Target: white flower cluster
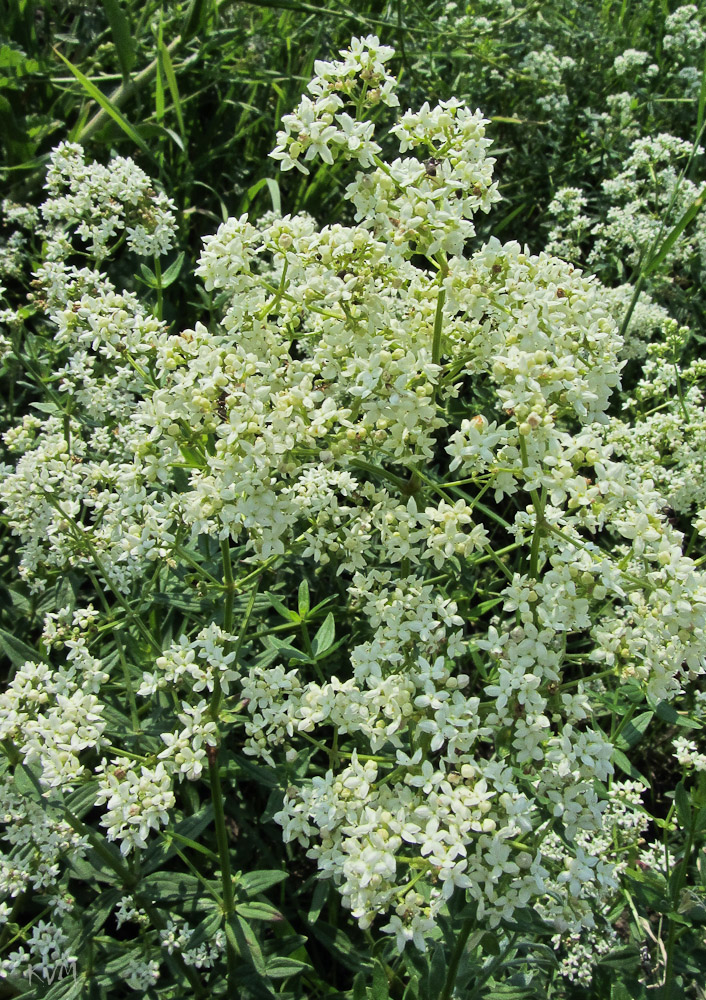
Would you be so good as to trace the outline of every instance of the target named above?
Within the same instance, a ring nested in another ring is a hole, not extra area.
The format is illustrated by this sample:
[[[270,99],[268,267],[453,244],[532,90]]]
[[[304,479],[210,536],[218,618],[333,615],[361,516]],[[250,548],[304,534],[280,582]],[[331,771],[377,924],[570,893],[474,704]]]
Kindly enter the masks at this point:
[[[71,252],[71,244],[64,234],[68,226],[87,246],[98,263],[109,254],[111,245],[123,232],[131,250],[140,256],[157,256],[165,253],[172,247],[176,228],[173,202],[162,193],[155,192],[149,177],[129,158],[115,157],[107,168],[96,163],[86,164],[82,147],[75,143],[63,143],[52,153],[46,181],[49,198],[40,209],[53,244],[48,254],[55,259],[62,259]]]
[[[380,103],[394,108],[399,102],[394,91],[397,81],[386,73],[385,64],[393,54],[393,49],[381,45],[374,35],[352,41],[350,48],[341,52],[343,60],[331,62],[315,61],[316,74],[307,87],[315,100],[305,95],[294,112],[283,117],[284,130],[278,133],[276,149],[269,155],[280,161],[281,170],[297,169],[304,174],[310,173],[305,163],[320,155],[324,163],[332,164],[336,158],[355,159],[362,167],[372,166],[380,148],[373,138],[374,126],[372,122],[359,120],[362,111],[371,109]],[[355,106],[356,117],[343,110],[347,103]]]
[[[676,401],[669,406],[634,422],[612,421],[605,438],[613,445],[616,454],[627,459],[652,479],[668,506],[681,513],[689,513],[706,506],[706,412],[703,394],[694,386],[688,393],[685,400],[686,416]]]
[[[73,905],[66,900],[64,872],[62,866],[66,859],[81,858],[88,846],[88,841],[77,833],[62,817],[61,803],[41,802],[26,795],[9,773],[5,772],[0,779],[0,820],[5,844],[0,862],[0,911],[6,918],[9,911],[7,900],[15,900],[25,892],[43,895],[57,915]]]
[[[169,647],[165,654],[157,658],[154,672],[144,672],[142,684],[137,693],[140,697],[148,697],[160,690],[178,688],[200,692],[206,690],[212,694],[217,679],[221,690],[228,695],[231,682],[239,675],[231,668],[235,656],[233,652],[226,653],[224,648],[233,638],[213,623],[200,631],[191,642],[183,635]]]
[[[345,193],[355,212],[353,224],[319,226],[307,215],[228,220],[204,246],[197,272],[214,295],[214,316],[190,330],[168,330],[100,272],[55,259],[43,265],[40,292],[62,356],[57,409],[10,432],[7,441],[21,455],[0,486],[8,522],[21,539],[25,572],[39,581],[70,566],[93,571],[124,594],[152,560],[167,574],[181,560],[224,597],[203,556],[206,547],[261,566],[290,553],[317,578],[338,582],[349,649],[304,647],[274,641],[260,654],[250,638],[214,624],[172,640],[144,674],[138,694],[172,707],[173,723],[149,758],[123,750],[98,765],[101,823],[125,855],[146,848],[150,834],[168,823],[177,781],[198,779],[221,735],[214,705],[222,695],[244,699],[245,751],[289,775],[277,817],[286,840],[302,843],[364,928],[380,915],[397,944],[425,946],[453,892],[465,892],[491,927],[534,905],[562,936],[592,929],[592,907],[618,888],[622,862],[606,845],[639,829],[609,792],[614,748],[599,725],[599,694],[591,675],[655,702],[676,697],[706,666],[706,581],[665,516],[662,488],[630,460],[617,461],[609,404],[624,365],[612,301],[595,279],[547,253],[534,255],[516,243],[468,246],[473,216],[498,200],[483,117],[454,100],[403,114],[391,130],[404,157],[387,164],[362,141],[353,151],[360,167]],[[51,646],[70,649],[64,668],[36,662],[22,667],[8,689],[3,730],[48,785],[69,786],[82,774],[81,752],[102,753],[104,671],[87,650],[92,617],[58,612],[44,630]],[[395,106],[384,66],[389,52],[372,38],[356,41],[340,63],[320,64],[312,91],[279,138],[282,167],[344,151],[343,95],[356,109],[349,134],[369,136],[360,115],[373,102]],[[663,147],[671,158],[675,143],[659,138],[634,150],[633,181]],[[44,215],[84,223],[86,211],[61,194]],[[147,990],[159,971],[147,958],[129,976]],[[477,574],[479,594],[456,595],[455,575]],[[272,640],[271,618],[253,603],[251,624]],[[124,216],[116,207],[117,229],[105,222],[95,240],[106,251]],[[51,169],[58,178],[79,155],[61,148]],[[515,551],[515,573],[502,559]],[[482,588],[489,564],[492,593]]]
[[[702,56],[701,50],[706,42],[706,28],[702,22],[703,14],[695,4],[686,4],[679,7],[667,16],[665,20],[665,34],[663,40],[664,50],[669,53],[670,58],[697,64]]]
[[[617,75],[622,76],[628,75],[634,70],[644,68],[644,75],[648,78],[654,76],[660,71],[656,64],[650,62],[650,54],[641,50],[627,49],[615,58],[614,63],[614,68]]]
[[[171,777],[164,763],[160,761],[154,768],[147,765],[135,766],[134,761],[125,757],[119,757],[108,762],[104,760],[95,770],[100,776],[95,804],[99,806],[105,804],[106,810],[100,822],[106,828],[108,840],[120,842],[120,850],[123,855],[129,854],[134,848],[143,849],[147,847],[147,838],[151,830],[158,830],[168,822],[170,810],[175,803]]]
[[[225,934],[222,929],[217,930],[209,940],[194,948],[187,948],[194,929],[184,919],[177,917],[168,919],[166,928],[159,932],[161,946],[170,955],[176,952],[186,965],[199,969],[207,969],[212,967],[223,955],[225,948]]]
[[[26,662],[18,669],[6,690],[0,694],[0,739],[9,739],[16,745],[25,765],[38,765],[41,783],[49,788],[69,790],[79,782],[85,770],[80,754],[87,749],[100,749],[106,724],[104,717],[104,704],[100,697],[101,686],[109,679],[102,662],[90,653],[84,637],[64,641],[67,651],[64,664],[56,668],[47,662]]]
[[[46,310],[64,366],[55,363],[56,392],[51,403],[43,404],[44,420],[29,415],[3,435],[7,447],[22,456],[0,483],[0,492],[11,528],[24,542],[20,573],[40,588],[46,573],[71,565],[92,564],[96,552],[114,583],[124,590],[141,562],[167,557],[174,539],[170,517],[151,485],[158,475],[144,463],[134,466],[127,440],[136,400],[149,389],[150,376],[145,370],[167,331],[164,325],[147,312],[134,294],[118,291],[102,272],[57,261],[46,261],[36,274],[41,290],[36,299]]]
[[[5,198],[0,205],[3,223],[3,227],[15,227],[7,236],[0,239],[0,278],[14,278],[20,275],[27,259],[29,239],[29,235],[37,225],[38,219],[38,212],[33,206],[19,205]],[[7,322],[9,318],[3,318],[3,309],[0,313],[0,322]],[[5,291],[1,289],[0,296]]]
[[[168,822],[169,810],[176,804],[173,789],[174,780],[198,780],[207,764],[208,748],[216,746],[218,740],[216,723],[210,714],[207,701],[202,699],[193,704],[186,700],[181,702],[181,710],[174,713],[179,726],[176,730],[162,733],[160,738],[165,747],[153,759],[139,765],[128,757],[103,758],[97,770],[101,777],[96,805],[106,804],[107,810],[101,822],[107,829],[108,839],[119,841],[122,854],[146,847],[149,830],[158,830]],[[156,659],[154,672],[145,672],[137,695],[148,699],[163,690],[180,690],[186,694],[214,691],[217,682],[223,694],[228,694],[230,685],[237,675],[231,668],[235,653],[225,651],[233,638],[212,623],[190,641],[183,635]]]
[[[683,737],[677,737],[673,740],[674,756],[682,767],[688,769],[693,769],[699,772],[706,772],[706,754],[699,751],[696,742]]]
[[[565,76],[575,68],[577,62],[569,55],[562,56],[558,55],[554,46],[548,43],[527,53],[519,65],[520,72],[535,83],[539,90],[537,101],[538,108],[552,120],[560,120],[570,104],[565,80]]]
[[[668,133],[661,133],[650,137],[638,136],[633,140],[621,172],[602,181],[602,207],[588,215],[586,195],[576,188],[559,189],[548,209],[548,217],[557,221],[550,233],[550,249],[576,260],[584,259],[589,266],[605,273],[606,262],[618,256],[630,267],[637,267],[646,253],[659,245],[670,232],[665,220],[674,225],[695,202],[702,190],[695,182],[682,176],[682,169],[692,152],[692,144]],[[681,273],[693,264],[701,275],[706,269],[706,223],[700,214],[670,245],[661,271]]]
[[[0,963],[0,976],[4,978],[9,975],[21,976],[28,979],[31,985],[33,979],[40,979],[51,984],[55,979],[70,978],[77,962],[77,957],[68,949],[69,937],[57,923],[40,919],[33,926],[23,945],[8,954]]]

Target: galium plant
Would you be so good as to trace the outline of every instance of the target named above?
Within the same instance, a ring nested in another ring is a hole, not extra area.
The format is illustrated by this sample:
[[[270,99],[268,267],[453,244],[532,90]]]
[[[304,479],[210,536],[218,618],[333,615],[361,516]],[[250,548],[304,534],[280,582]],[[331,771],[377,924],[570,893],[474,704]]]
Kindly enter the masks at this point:
[[[345,194],[353,221],[321,226],[308,214],[229,218],[205,243],[196,269],[209,308],[191,330],[163,321],[164,295],[182,263],[161,267],[176,238],[173,206],[132,160],[88,164],[80,146],[65,142],[51,154],[33,301],[37,333],[7,316],[8,349],[46,395],[3,439],[11,454],[0,487],[4,517],[21,544],[21,575],[34,595],[63,595],[47,610],[38,650],[12,645],[17,668],[2,698],[3,798],[8,826],[1,884],[7,928],[2,973],[18,991],[63,965],[74,966],[82,988],[160,996],[305,996],[313,964],[307,941],[261,894],[286,878],[286,869],[242,873],[229,810],[250,776],[272,789],[262,828],[278,826],[290,864],[312,862],[320,884],[330,884],[382,959],[386,989],[418,997],[440,969],[404,949],[440,954],[453,939],[438,996],[474,985],[475,993],[530,960],[532,945],[517,939],[532,920],[557,953],[522,975],[529,997],[535,973],[589,986],[595,962],[619,941],[607,915],[621,913],[623,886],[647,869],[673,903],[653,964],[665,990],[674,982],[681,893],[706,821],[677,794],[675,809],[687,837],[676,869],[670,812],[660,854],[642,802],[646,783],[625,755],[656,717],[683,720],[673,706],[705,671],[706,579],[666,516],[663,484],[616,450],[608,402],[620,384],[622,339],[599,282],[558,258],[497,240],[475,241],[475,217],[499,201],[483,116],[454,98],[400,114],[382,137],[378,119],[398,106],[390,49],[368,35],[316,70],[300,105],[283,119],[273,156],[284,169],[306,173],[316,161],[351,171]],[[111,264],[119,248],[152,261],[141,268],[144,293],[119,286]],[[252,920],[285,924],[283,933],[257,937]],[[307,910],[312,934],[325,897],[317,889]],[[685,739],[674,751],[701,769]],[[500,955],[483,966],[484,948]]]

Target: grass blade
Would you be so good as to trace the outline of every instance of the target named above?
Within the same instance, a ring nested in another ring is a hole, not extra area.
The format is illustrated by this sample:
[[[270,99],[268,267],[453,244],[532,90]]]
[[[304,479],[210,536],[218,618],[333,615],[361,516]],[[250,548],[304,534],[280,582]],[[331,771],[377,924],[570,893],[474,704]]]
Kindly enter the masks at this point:
[[[176,76],[168,49],[160,37],[159,48],[159,52],[161,63],[170,93],[173,102],[180,134],[185,140],[185,131],[181,103]]]
[[[148,157],[153,158],[152,154],[144,141],[130,124],[107,97],[75,66],[56,49],[54,49],[56,54],[68,68],[87,93],[119,126],[125,133]]]
[[[701,192],[682,216],[663,242],[656,254],[649,259],[643,273],[647,276],[655,271],[664,260],[678,239],[703,206],[706,195],[706,188]]]
[[[135,52],[131,29],[126,14],[121,8],[118,0],[102,0],[102,4],[108,20],[123,75],[126,79],[135,63]]]

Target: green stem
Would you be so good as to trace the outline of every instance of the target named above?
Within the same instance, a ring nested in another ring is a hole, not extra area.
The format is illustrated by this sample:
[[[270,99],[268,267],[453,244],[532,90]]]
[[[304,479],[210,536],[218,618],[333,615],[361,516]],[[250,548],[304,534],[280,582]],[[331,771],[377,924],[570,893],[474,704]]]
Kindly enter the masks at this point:
[[[231,559],[230,546],[229,539],[221,539],[221,551],[223,563],[223,583],[225,594],[224,616],[223,627],[226,632],[231,632],[233,620],[234,582]]]
[[[260,321],[264,320],[272,310],[276,308],[281,300],[286,288],[286,277],[289,265],[289,261],[285,260],[283,267],[280,284],[272,299],[267,302],[261,311],[258,317]]]
[[[156,318],[161,321],[163,317],[163,299],[162,276],[161,263],[158,256],[155,254],[154,261],[154,270],[157,283],[157,301]]]
[[[446,296],[446,291],[442,284],[439,290],[437,298],[437,303],[434,324],[432,346],[432,363],[438,365],[441,357],[441,340],[443,325],[443,313]]]
[[[221,869],[221,880],[223,900],[223,910],[226,926],[230,926],[235,910],[235,904],[230,863],[228,836],[225,821],[222,787],[220,780],[217,748],[209,757],[209,770],[216,836]],[[234,977],[237,964],[237,951],[230,937],[226,934],[226,943],[229,995],[236,996]]]
[[[690,420],[688,411],[685,402],[682,387],[681,377],[677,362],[673,361],[676,379],[676,387],[679,404],[686,422]]]
[[[326,682],[326,679],[320,666],[316,659],[310,639],[308,628],[305,621],[301,621],[301,631],[306,651],[310,658],[318,679],[323,686]]]
[[[174,549],[175,555],[177,555],[190,565],[192,568],[211,584],[222,590],[223,584],[213,576],[200,564],[182,547],[179,546]]]
[[[132,727],[134,733],[139,733],[141,730],[137,708],[135,694],[128,664],[126,658],[120,633],[118,630],[115,634],[116,644],[123,674],[125,686],[128,698]]]
[[[532,579],[538,579],[539,546],[540,546],[541,531],[544,525],[544,509],[546,505],[546,488],[542,487],[541,497],[534,488],[529,491],[533,503],[535,515],[535,523],[531,545],[529,574]],[[523,467],[523,471],[527,469],[529,463],[526,443],[524,436],[520,435],[520,449]]]
[[[455,947],[451,957],[445,982],[442,992],[438,1000],[451,1000],[454,990],[458,973],[459,965],[475,922],[475,918],[468,918],[464,923],[457,939]]]
[[[377,168],[387,175],[399,192],[403,194],[406,190],[403,186],[393,175],[388,165],[379,157],[374,154],[372,158]]]
[[[666,946],[667,959],[665,968],[664,991],[663,1000],[671,1000],[678,995],[675,991],[676,984],[674,974],[675,946],[679,923],[668,915],[669,925],[669,931]],[[672,884],[671,907],[672,912],[678,911],[680,897],[687,875],[687,869],[692,850],[694,831],[694,822],[692,813],[682,858],[676,873],[677,877]]]

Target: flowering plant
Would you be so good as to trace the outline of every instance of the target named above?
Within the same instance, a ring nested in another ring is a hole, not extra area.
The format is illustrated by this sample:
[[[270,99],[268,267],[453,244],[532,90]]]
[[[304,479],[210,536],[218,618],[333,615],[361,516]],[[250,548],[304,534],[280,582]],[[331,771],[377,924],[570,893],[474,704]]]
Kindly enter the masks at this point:
[[[46,613],[38,650],[12,646],[16,669],[2,698],[3,792],[10,850],[3,869],[4,916],[14,922],[26,891],[40,894],[53,923],[5,955],[2,971],[15,984],[58,962],[75,962],[82,985],[106,988],[118,972],[131,989],[157,995],[272,995],[277,979],[308,974],[310,954],[290,924],[296,959],[254,935],[250,921],[286,921],[263,893],[288,877],[283,858],[316,876],[306,917],[313,934],[330,885],[363,932],[386,935],[385,955],[440,945],[456,926],[457,941],[440,996],[451,997],[464,950],[497,948],[505,962],[528,921],[549,937],[565,975],[589,983],[590,964],[575,959],[618,942],[605,918],[626,881],[660,864],[645,838],[644,780],[624,753],[639,742],[654,717],[684,720],[672,705],[705,670],[706,579],[667,517],[661,484],[621,451],[609,405],[624,368],[620,332],[598,281],[556,257],[497,240],[475,241],[474,218],[500,200],[483,116],[454,99],[400,114],[383,136],[378,118],[398,106],[388,47],[368,35],[331,62],[317,62],[309,93],[284,121],[272,155],[286,171],[353,161],[342,222],[321,226],[308,214],[229,218],[205,243],[195,272],[205,288],[203,321],[186,330],[165,320],[165,293],[184,263],[159,264],[176,243],[175,207],[132,160],[87,164],[81,146],[64,142],[52,154],[41,218],[42,253],[33,300],[42,332],[31,336],[10,316],[4,350],[31,373],[46,395],[3,439],[17,460],[4,466],[0,500],[21,552],[20,576]],[[238,871],[236,805],[249,781],[270,789],[262,827],[278,826],[285,848],[271,870]],[[140,268],[146,295],[121,285],[111,261],[121,245],[154,263]],[[130,926],[127,948],[101,928]],[[700,769],[702,761],[684,738],[677,751]],[[92,913],[88,931],[80,929],[78,905]],[[693,820],[678,796],[679,822]]]

